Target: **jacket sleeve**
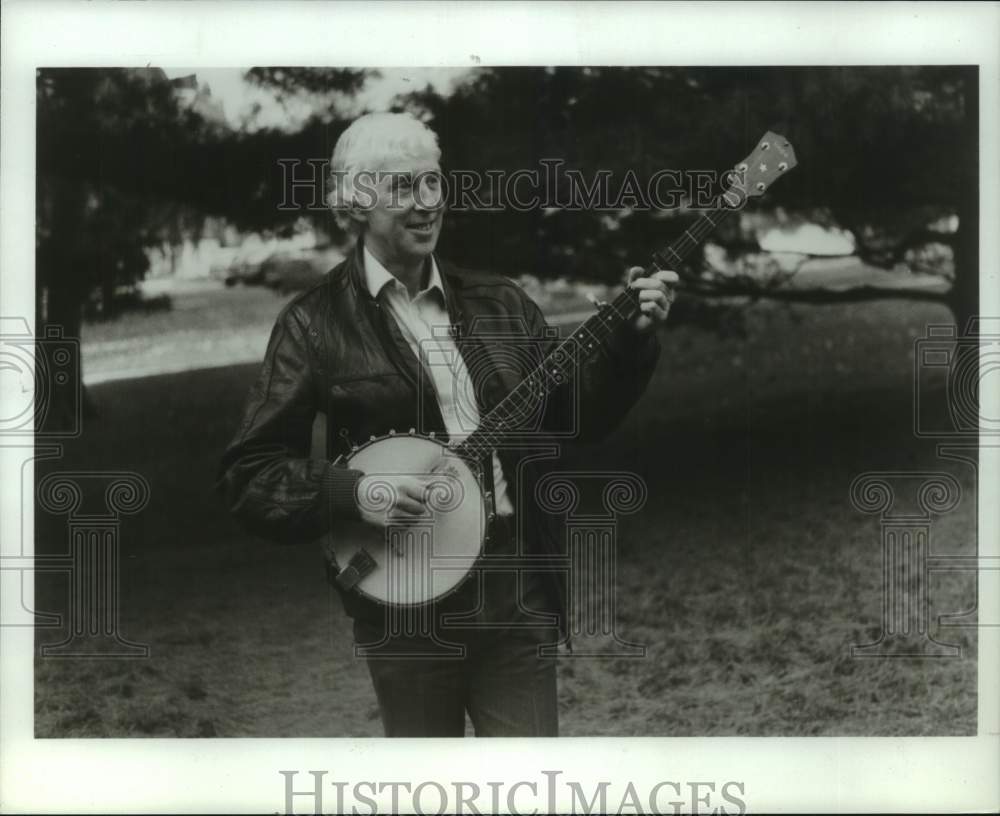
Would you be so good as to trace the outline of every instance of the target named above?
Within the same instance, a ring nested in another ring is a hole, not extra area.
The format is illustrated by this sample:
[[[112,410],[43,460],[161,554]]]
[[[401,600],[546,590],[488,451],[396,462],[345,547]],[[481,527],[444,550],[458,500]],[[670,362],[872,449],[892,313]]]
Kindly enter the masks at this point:
[[[217,488],[231,512],[249,532],[284,544],[312,540],[327,532],[339,519],[359,518],[354,489],[363,473],[309,457],[312,426],[316,413],[317,386],[313,376],[305,330],[291,307],[279,316],[270,338],[263,363],[248,398],[240,428],[222,457]]]
[[[545,428],[553,432],[573,434],[574,438],[583,442],[597,442],[608,436],[622,421],[646,389],[660,356],[660,346],[655,332],[639,333],[629,321],[600,344],[598,350],[580,365],[575,382],[563,386],[549,395],[543,421]],[[539,307],[524,294],[529,325],[532,336],[539,338],[545,337],[547,324]],[[549,353],[562,340],[555,338],[542,343],[544,353]]]

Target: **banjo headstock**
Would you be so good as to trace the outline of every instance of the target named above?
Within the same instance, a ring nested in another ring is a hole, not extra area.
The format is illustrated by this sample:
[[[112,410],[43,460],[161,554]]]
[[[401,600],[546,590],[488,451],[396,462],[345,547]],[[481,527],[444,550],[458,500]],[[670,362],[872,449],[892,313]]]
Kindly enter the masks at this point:
[[[739,206],[747,199],[763,195],[775,180],[797,166],[797,160],[791,143],[784,137],[772,131],[767,131],[754,149],[742,162],[738,163],[730,174],[733,183],[723,195],[732,206]]]

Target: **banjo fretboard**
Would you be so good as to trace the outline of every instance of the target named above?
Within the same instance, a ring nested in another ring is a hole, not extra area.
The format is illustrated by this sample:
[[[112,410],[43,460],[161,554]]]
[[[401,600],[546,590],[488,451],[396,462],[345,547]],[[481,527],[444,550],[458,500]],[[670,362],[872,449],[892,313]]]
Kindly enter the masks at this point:
[[[640,309],[638,291],[627,284],[623,291],[610,303],[600,305],[597,312],[565,339],[492,410],[482,419],[478,428],[456,447],[456,453],[480,461],[508,440],[536,429],[548,395],[573,379],[584,362],[598,353],[603,343],[609,340],[621,326],[634,318]],[[647,275],[661,269],[678,265],[711,234],[727,215],[740,209],[748,199],[763,195],[773,181],[797,165],[792,145],[781,135],[768,130],[750,155],[735,167],[733,182],[718,200],[719,206],[706,212],[665,249],[653,254],[652,264],[645,270]]]
[[[588,359],[599,353],[600,347],[639,312],[639,291],[628,285],[611,303],[601,304],[596,312],[565,339],[488,414],[482,418],[478,429],[455,448],[458,455],[478,460],[502,445],[505,440],[510,440],[536,428],[549,394],[570,382]],[[701,244],[736,207],[721,207],[703,214],[672,243],[662,251],[654,253],[652,264],[645,269],[647,275],[678,264]]]

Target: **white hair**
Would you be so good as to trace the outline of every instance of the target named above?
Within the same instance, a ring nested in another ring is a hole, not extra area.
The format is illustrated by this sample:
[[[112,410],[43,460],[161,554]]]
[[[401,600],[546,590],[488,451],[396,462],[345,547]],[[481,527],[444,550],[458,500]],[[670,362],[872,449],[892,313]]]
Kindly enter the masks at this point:
[[[355,200],[355,181],[358,173],[374,173],[389,160],[430,156],[436,161],[440,160],[441,153],[436,134],[426,125],[409,113],[370,113],[357,118],[338,138],[330,163],[330,181],[327,201],[339,226],[349,232],[357,233],[359,225],[347,215]]]

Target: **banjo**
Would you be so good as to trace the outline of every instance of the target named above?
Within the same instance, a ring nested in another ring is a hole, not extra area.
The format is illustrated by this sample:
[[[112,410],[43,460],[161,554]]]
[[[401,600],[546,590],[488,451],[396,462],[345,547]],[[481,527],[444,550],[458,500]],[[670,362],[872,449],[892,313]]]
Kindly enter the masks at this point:
[[[413,431],[375,436],[338,458],[334,463],[363,471],[367,477],[357,499],[364,509],[387,513],[394,503],[392,482],[378,476],[429,474],[425,515],[379,527],[360,521],[341,522],[322,541],[339,570],[335,580],[344,589],[390,607],[418,607],[452,593],[473,571],[482,554],[493,507],[492,496],[483,489],[482,468],[491,466],[492,454],[502,439],[536,414],[548,394],[574,378],[581,362],[596,353],[598,344],[639,313],[639,293],[628,285],[611,303],[597,303],[598,311],[567,337],[491,411],[482,417],[478,428],[462,440],[448,442]],[[647,274],[675,265],[699,246],[728,214],[740,210],[747,199],[762,195],[776,179],[796,166],[795,152],[787,139],[769,130],[750,155],[735,167],[732,180],[715,209],[707,211],[665,250],[655,253]]]

